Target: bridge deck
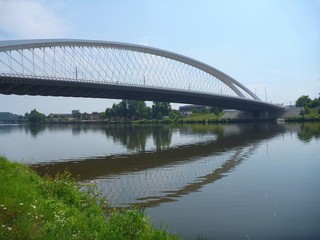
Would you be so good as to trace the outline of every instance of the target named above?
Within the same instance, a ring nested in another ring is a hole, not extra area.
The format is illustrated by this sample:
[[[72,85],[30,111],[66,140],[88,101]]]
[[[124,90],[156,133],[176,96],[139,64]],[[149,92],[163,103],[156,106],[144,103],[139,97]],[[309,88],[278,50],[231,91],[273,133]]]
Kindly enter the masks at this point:
[[[55,79],[25,78],[0,75],[0,94],[11,95],[11,94],[20,95],[58,96],[69,97],[105,98],[114,99],[130,99],[135,100],[158,101],[203,105],[208,106],[216,106],[224,108],[241,110],[246,111],[279,111],[283,110],[282,106],[266,103],[261,101],[253,100],[237,97],[228,96],[216,94],[211,94],[186,90],[150,87],[145,85],[129,85],[110,83],[92,82],[88,82],[63,79],[59,80]]]

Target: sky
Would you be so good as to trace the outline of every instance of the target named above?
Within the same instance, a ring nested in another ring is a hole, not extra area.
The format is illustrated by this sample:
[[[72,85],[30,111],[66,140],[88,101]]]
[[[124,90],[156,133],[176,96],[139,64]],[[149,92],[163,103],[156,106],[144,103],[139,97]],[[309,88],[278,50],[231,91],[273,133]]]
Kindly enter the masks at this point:
[[[154,47],[178,53],[196,59],[222,71],[243,84],[262,99],[273,103],[294,104],[296,99],[303,95],[309,95],[312,99],[319,96],[320,90],[320,0],[182,0],[37,0],[0,0],[0,40],[59,38],[84,39],[124,42]],[[43,113],[70,113],[74,108],[84,112],[103,111],[119,100],[102,99],[0,95],[0,112],[10,112],[23,115],[34,108]],[[180,105],[173,104],[174,109]]]

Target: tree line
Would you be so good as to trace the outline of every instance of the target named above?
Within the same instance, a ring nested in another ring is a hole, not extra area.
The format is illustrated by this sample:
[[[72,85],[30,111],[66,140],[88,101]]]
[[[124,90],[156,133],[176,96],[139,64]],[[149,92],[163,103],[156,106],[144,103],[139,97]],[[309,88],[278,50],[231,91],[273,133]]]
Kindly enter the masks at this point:
[[[123,100],[118,103],[114,103],[111,108],[106,108],[105,112],[99,114],[99,120],[118,121],[128,121],[146,119],[162,119],[166,117],[175,118],[180,118],[182,117],[179,111],[173,110],[170,103],[166,102],[153,102],[153,105],[149,108],[144,101],[130,100]],[[49,121],[49,123],[52,119],[44,114],[34,109],[29,113],[27,113],[23,116],[19,116],[19,120],[23,120],[27,121],[31,123],[37,123]],[[87,113],[82,113],[78,112],[77,114],[73,114],[72,117],[77,120],[81,119],[86,120]]]
[[[313,108],[320,107],[320,95],[319,93],[319,98],[314,98],[313,100],[307,95],[303,95],[296,100],[296,107],[304,107]]]
[[[296,107],[303,107],[303,108],[300,112],[300,116],[304,117],[310,113],[310,109],[314,108],[318,108],[318,114],[320,114],[320,92],[319,94],[319,98],[314,98],[313,100],[307,95],[303,95],[296,100]]]
[[[173,110],[170,103],[166,102],[158,102],[154,101],[151,107],[146,105],[145,101],[131,100],[123,100],[118,103],[114,103],[111,108],[106,108],[105,112],[100,113],[98,117],[102,120],[115,121],[128,121],[145,119],[149,120],[154,119],[160,119],[168,118],[176,120],[182,118],[182,114],[177,110]],[[23,116],[19,116],[14,114],[6,113],[2,113],[2,117],[5,119],[9,119],[13,117],[15,119],[27,121],[31,123],[37,123],[41,122],[50,121],[49,117],[44,114],[39,112],[34,108],[30,113],[27,113]],[[300,97],[296,100],[296,107],[304,107],[301,111],[302,116],[306,115],[310,112],[310,108],[318,108],[318,112],[320,115],[320,93],[318,98],[311,99],[308,95],[304,95]],[[194,112],[207,113],[211,112],[217,115],[223,110],[221,108],[213,107],[208,108],[204,108],[200,110],[194,110]],[[82,116],[81,120],[86,120],[85,115],[87,113],[81,114],[80,112],[77,114]],[[79,119],[81,118],[75,114],[74,119]]]
[[[130,100],[123,100],[117,104],[115,102],[111,108],[107,108],[105,111],[105,119],[117,121],[122,120],[127,120],[132,121],[130,120],[151,119],[162,119],[165,117],[177,112],[176,110],[172,110],[170,103],[166,102],[153,102],[152,107],[148,107],[144,101]]]

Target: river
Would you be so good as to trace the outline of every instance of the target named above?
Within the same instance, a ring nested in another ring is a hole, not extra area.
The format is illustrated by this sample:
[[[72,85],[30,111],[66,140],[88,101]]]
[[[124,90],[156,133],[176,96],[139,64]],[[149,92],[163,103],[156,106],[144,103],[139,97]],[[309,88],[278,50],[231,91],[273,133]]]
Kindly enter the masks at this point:
[[[155,226],[168,224],[170,232],[181,234],[184,238],[193,239],[200,237],[204,239],[320,239],[320,123],[291,124],[259,123],[249,124],[213,125],[67,125],[41,125],[37,126],[19,125],[0,125],[0,153],[12,160],[28,164],[41,174],[53,175],[66,169],[83,182],[95,182],[99,191],[107,198],[110,205],[114,207],[129,207],[135,205],[143,206]]]

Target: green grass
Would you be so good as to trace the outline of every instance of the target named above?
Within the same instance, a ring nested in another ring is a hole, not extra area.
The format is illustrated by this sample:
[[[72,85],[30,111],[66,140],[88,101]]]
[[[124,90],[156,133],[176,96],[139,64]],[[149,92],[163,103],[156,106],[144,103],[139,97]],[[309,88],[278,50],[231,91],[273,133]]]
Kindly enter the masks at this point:
[[[307,121],[314,122],[319,122],[320,120],[320,116],[319,109],[317,108],[309,108],[309,113],[303,116],[293,117],[291,117],[284,119],[288,122],[309,122]]]
[[[42,178],[29,168],[21,164],[10,162],[5,158],[0,156],[0,239],[181,239],[177,236],[169,235],[167,229],[155,229],[149,222],[148,218],[143,212],[136,209],[128,210],[114,210],[107,208],[106,202],[100,199],[99,195],[89,186],[86,187],[87,191],[80,191],[81,186],[67,174],[60,175],[55,178]]]
[[[212,122],[219,121],[219,120],[223,114],[224,113],[219,114],[218,116],[212,113],[194,113],[188,116],[183,119],[183,122],[204,122],[202,123],[208,122]]]
[[[306,116],[310,118],[320,118],[320,115],[318,111],[320,110],[317,108],[310,108],[309,111],[310,109],[310,114],[309,112]]]

